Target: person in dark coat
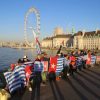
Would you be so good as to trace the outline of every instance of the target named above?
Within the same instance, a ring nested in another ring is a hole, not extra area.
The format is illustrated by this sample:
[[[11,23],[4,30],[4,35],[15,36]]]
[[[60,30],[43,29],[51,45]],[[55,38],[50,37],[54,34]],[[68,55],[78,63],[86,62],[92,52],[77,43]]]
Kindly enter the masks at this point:
[[[31,100],[34,100],[35,98],[35,94],[36,96],[36,100],[40,100],[40,85],[42,81],[41,72],[41,70],[38,70],[38,66],[39,65],[35,64],[36,62],[41,63],[41,55],[37,55],[37,57],[35,61],[34,60],[34,66],[30,80],[31,82],[33,79],[32,87]]]

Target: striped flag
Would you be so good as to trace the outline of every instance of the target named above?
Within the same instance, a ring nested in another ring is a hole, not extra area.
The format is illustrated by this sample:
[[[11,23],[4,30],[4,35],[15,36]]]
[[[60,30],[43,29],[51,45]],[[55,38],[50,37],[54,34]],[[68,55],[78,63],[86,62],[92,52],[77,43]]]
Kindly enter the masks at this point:
[[[81,66],[82,64],[82,57],[80,55],[78,58],[77,56],[76,65],[77,66]]]
[[[36,44],[37,54],[41,54],[41,50],[40,43],[37,37],[36,38]]]
[[[64,61],[64,57],[60,57],[62,58],[57,58],[57,63],[56,72],[61,72],[63,69]]]
[[[41,54],[40,42],[39,41],[36,33],[33,29],[33,32],[34,38],[36,42],[36,46],[37,54]]]
[[[18,73],[21,80],[21,83],[24,85],[26,85],[26,81],[25,68],[22,66],[16,66],[14,71],[13,72],[14,74]]]
[[[43,66],[42,62],[38,61],[35,61],[34,64],[34,72],[38,72],[36,71],[41,72],[43,71]]]
[[[9,89],[10,93],[11,93],[19,88],[23,87],[21,86],[24,85],[22,86],[26,85],[26,79],[25,72],[24,68],[20,66],[16,66],[14,70],[12,71],[14,72],[5,72],[4,75]]]
[[[48,71],[48,61],[42,61],[43,67],[43,72],[46,71]]]
[[[92,54],[91,59],[91,64],[95,64],[96,60],[96,56],[93,56]]]
[[[18,76],[17,75],[15,76],[10,72],[5,72],[4,74],[7,84],[8,87],[10,92],[11,93],[19,88],[21,88],[21,83],[20,85],[21,82]],[[17,76],[17,77],[16,78],[16,76]]]

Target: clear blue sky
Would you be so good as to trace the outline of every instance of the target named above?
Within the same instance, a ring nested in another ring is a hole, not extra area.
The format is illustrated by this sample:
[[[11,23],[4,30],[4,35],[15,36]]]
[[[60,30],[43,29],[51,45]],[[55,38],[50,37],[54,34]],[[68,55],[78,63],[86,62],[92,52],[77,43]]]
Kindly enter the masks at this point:
[[[41,20],[41,36],[43,37],[52,35],[54,28],[58,26],[62,27],[65,30],[63,31],[69,30],[70,32],[73,25],[77,33],[77,31],[85,29],[87,31],[91,31],[97,29],[95,28],[99,28],[100,30],[100,0],[0,0],[0,40],[24,40],[24,18],[25,14],[28,10],[32,6],[37,8],[40,12]],[[34,16],[33,20],[35,18]]]

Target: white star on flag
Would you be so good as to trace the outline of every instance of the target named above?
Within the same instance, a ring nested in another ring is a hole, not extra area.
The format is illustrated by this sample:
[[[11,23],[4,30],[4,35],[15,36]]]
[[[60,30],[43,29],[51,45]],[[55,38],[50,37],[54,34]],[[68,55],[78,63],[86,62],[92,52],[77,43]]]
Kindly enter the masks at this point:
[[[26,76],[28,77],[30,75],[27,71]]]
[[[55,68],[54,62],[51,66],[53,68]]]
[[[46,65],[44,65],[44,68],[46,68]]]

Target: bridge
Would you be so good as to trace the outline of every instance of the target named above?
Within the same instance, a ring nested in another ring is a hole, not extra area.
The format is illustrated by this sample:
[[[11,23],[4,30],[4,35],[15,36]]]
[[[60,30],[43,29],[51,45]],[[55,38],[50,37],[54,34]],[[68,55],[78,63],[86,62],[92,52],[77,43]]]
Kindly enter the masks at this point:
[[[81,71],[76,72],[78,73],[74,73],[74,76],[69,76],[69,78],[67,79],[61,79],[60,81],[52,82],[47,82],[47,85],[46,86],[42,86],[39,88],[41,89],[36,92],[36,91],[33,92],[37,94],[35,94],[33,99],[32,100],[36,100],[36,97],[38,96],[38,99],[37,100],[100,100],[100,66],[95,66],[97,67],[93,67],[88,69],[84,69]],[[13,100],[31,100],[31,92],[30,93],[27,89],[23,95],[15,95],[10,99]],[[40,94],[41,95],[36,95],[39,94],[40,92]]]

